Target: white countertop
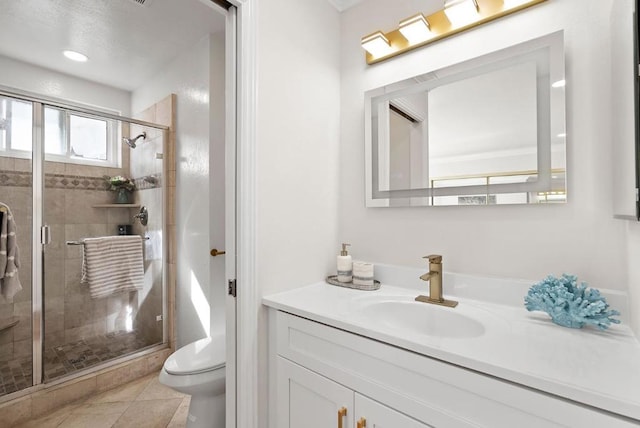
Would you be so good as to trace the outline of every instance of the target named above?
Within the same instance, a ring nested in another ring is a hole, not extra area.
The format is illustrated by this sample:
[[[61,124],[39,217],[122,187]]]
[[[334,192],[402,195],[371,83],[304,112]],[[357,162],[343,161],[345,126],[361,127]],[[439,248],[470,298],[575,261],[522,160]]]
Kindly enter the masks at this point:
[[[579,330],[561,327],[552,323],[546,313],[530,313],[521,305],[496,304],[461,296],[452,296],[461,303],[455,309],[443,308],[480,321],[485,327],[485,333],[477,337],[443,338],[416,333],[413,329],[399,328],[380,319],[364,316],[361,309],[369,303],[388,300],[412,301],[417,294],[416,288],[401,288],[382,283],[381,289],[376,291],[360,291],[334,286],[322,282],[290,291],[263,297],[263,303],[267,306],[451,363],[634,419],[640,420],[640,344],[626,325],[613,325],[605,331],[585,327]],[[427,291],[426,283],[422,288],[422,293]]]

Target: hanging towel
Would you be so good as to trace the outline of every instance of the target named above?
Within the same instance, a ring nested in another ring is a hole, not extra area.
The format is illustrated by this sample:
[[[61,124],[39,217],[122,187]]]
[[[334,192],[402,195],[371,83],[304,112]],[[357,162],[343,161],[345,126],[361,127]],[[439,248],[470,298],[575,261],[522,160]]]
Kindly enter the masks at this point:
[[[88,284],[91,298],[99,298],[122,292],[141,290],[143,286],[144,275],[142,245],[142,237],[135,235],[128,236],[110,236],[94,238],[85,238],[83,247],[82,283]]]
[[[0,294],[9,302],[13,301],[13,296],[22,289],[19,279],[18,269],[20,268],[19,253],[16,234],[17,230],[14,218],[8,206],[0,202],[0,210],[1,214],[0,225]]]

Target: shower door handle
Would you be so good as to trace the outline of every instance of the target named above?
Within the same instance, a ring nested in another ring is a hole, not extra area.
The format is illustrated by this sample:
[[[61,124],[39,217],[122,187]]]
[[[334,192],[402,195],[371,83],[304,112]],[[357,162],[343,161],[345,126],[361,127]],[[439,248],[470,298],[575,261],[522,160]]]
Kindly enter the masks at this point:
[[[49,245],[51,242],[51,236],[50,227],[47,225],[43,225],[41,228],[41,244],[44,245]]]

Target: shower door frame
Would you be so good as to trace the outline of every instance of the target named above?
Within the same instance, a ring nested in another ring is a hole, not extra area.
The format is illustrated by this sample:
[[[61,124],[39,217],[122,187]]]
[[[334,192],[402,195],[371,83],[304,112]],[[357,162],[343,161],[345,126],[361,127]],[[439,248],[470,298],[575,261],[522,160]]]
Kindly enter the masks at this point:
[[[32,386],[1,397],[0,403],[36,391],[37,387],[43,385],[44,317],[44,273],[45,248],[49,234],[45,231],[44,212],[44,164],[45,160],[44,137],[44,107],[48,106],[60,108],[72,112],[92,115],[104,118],[163,130],[165,142],[170,127],[153,123],[118,115],[101,110],[88,108],[58,99],[0,85],[0,95],[32,103],[33,125],[31,161],[32,167],[32,277]],[[59,378],[47,383],[47,385],[55,385],[155,351],[166,348],[168,344],[168,291],[166,270],[168,245],[166,234],[163,233],[162,246],[163,263],[162,290],[162,322],[163,334],[162,343],[141,351],[113,359]],[[163,207],[165,207],[168,195],[166,183],[163,187]],[[163,211],[163,230],[167,231],[166,214]],[[163,159],[163,173],[166,177],[166,163]]]

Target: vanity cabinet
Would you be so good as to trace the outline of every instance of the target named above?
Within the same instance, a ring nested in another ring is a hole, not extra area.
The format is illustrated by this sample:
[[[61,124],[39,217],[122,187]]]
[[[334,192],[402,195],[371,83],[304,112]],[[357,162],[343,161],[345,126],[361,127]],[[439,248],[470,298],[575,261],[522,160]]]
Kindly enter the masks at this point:
[[[278,397],[284,398],[278,401],[278,417],[277,426],[283,428],[305,427],[310,428],[322,428],[339,426],[350,428],[355,426],[346,419],[352,418],[353,404],[353,391],[283,358],[278,356],[278,393]]]
[[[432,427],[455,428],[478,427],[499,428],[504,427],[535,428],[558,427],[638,427],[637,422],[568,400],[490,376],[350,332],[345,324],[338,328],[270,308],[269,319],[270,389],[270,428],[327,427],[360,428],[415,428]],[[339,421],[338,414],[343,407],[347,412]],[[366,424],[357,425],[365,417]]]
[[[277,357],[278,373],[277,396],[284,398],[278,401],[277,420],[277,428],[325,428],[329,427],[350,428],[354,427],[359,428],[371,427],[382,428],[429,428],[430,426],[419,422],[406,416],[337,383],[288,360],[282,357]]]

